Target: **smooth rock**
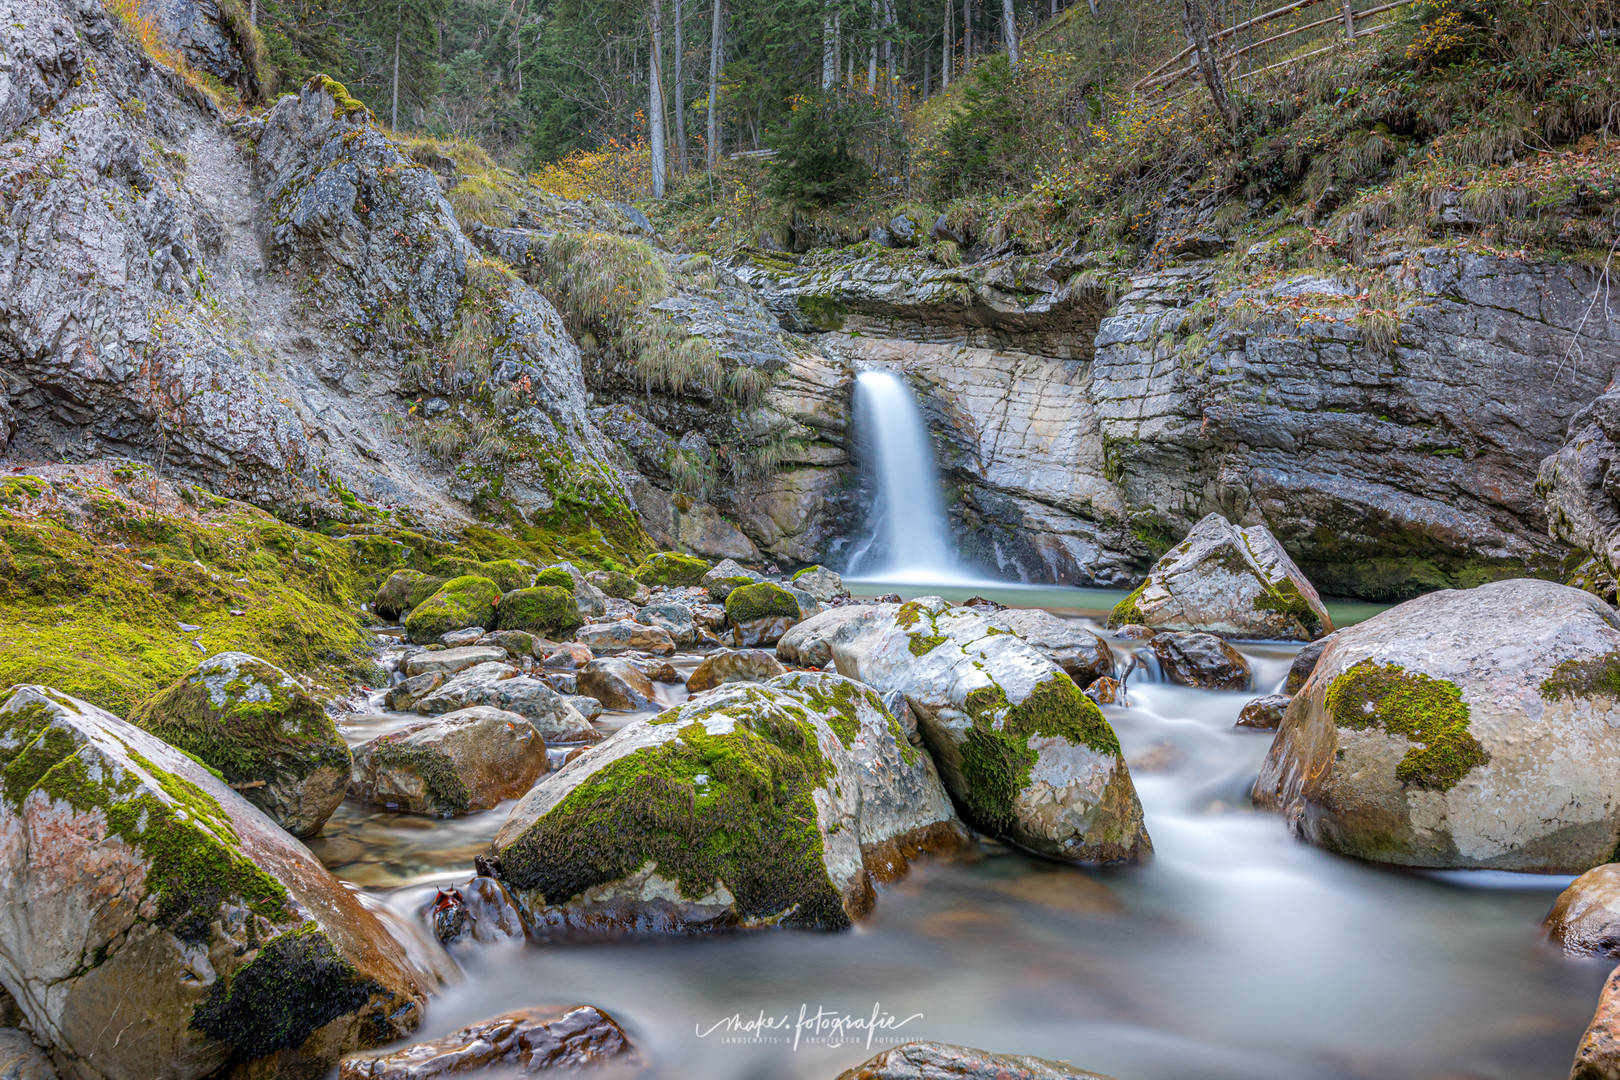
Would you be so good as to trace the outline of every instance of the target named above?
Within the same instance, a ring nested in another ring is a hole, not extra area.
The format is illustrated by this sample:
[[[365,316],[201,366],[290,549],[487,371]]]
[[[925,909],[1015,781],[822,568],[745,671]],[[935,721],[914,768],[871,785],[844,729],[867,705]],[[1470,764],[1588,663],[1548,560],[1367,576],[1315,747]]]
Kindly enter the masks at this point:
[[[431,1041],[412,1045],[375,1057],[347,1057],[342,1063],[337,1080],[436,1080],[441,1077],[494,1073],[504,1076],[528,1076],[572,1072],[608,1064],[631,1065],[637,1060],[635,1048],[619,1024],[608,1014],[592,1006],[531,1007],[481,1021]]]
[[[1062,618],[1042,609],[1006,609],[997,613],[995,619],[998,624],[1004,625],[1063,669],[1082,690],[1099,678],[1113,676],[1115,660],[1106,641],[1076,621]]]
[[[1084,691],[1093,701],[1100,705],[1126,705],[1124,685],[1111,677],[1103,677],[1092,682]]]
[[[636,621],[663,629],[678,646],[691,646],[697,639],[697,626],[691,608],[683,604],[673,603],[646,603],[635,617]]]
[[[477,626],[446,633],[440,636],[438,643],[452,650],[465,646],[469,646],[477,642],[487,632],[483,626]]]
[[[806,667],[821,668],[832,662],[834,644],[850,640],[866,632],[875,620],[892,619],[900,604],[896,604],[850,605],[830,609],[811,619],[799,623],[786,632],[776,644],[776,655],[785,663]]]
[[[675,643],[668,632],[660,627],[646,625],[627,620],[589,624],[580,628],[575,635],[577,641],[590,649],[595,656],[615,655],[632,649],[660,655],[672,655],[676,649]]]
[[[911,1042],[886,1050],[838,1076],[837,1080],[1110,1080],[1105,1076],[1060,1062],[1024,1056],[998,1055],[967,1047],[931,1042]]]
[[[1606,863],[1582,874],[1559,895],[1543,924],[1550,938],[1562,947],[1566,955],[1620,957],[1620,863]]]
[[[686,681],[687,690],[694,694],[709,690],[725,683],[744,682],[763,683],[785,673],[785,668],[771,653],[763,650],[752,649],[748,650],[723,650],[706,657]]]
[[[1568,1080],[1617,1080],[1620,1076],[1620,967],[1609,977],[1602,990],[1593,1018],[1579,1044]]]
[[[570,642],[559,644],[555,650],[547,654],[543,663],[547,670],[573,670],[581,667],[590,662],[594,655],[589,646],[579,642]]]
[[[1181,685],[1220,690],[1244,690],[1249,688],[1253,673],[1247,660],[1235,648],[1213,634],[1194,632],[1157,632],[1151,640],[1151,647],[1170,681]]]
[[[528,632],[519,630],[500,630],[484,634],[478,641],[479,645],[500,647],[510,660],[539,659],[543,655],[542,648],[550,643]]]
[[[843,584],[839,574],[820,565],[815,565],[799,571],[792,576],[791,585],[810,594],[813,598],[822,603],[828,603],[836,599],[847,598],[850,594]]]
[[[491,808],[501,801],[525,794],[547,767],[546,743],[526,717],[488,706],[476,706],[445,714],[377,737],[355,750],[353,775],[347,793],[356,800],[410,812],[445,816]]]
[[[444,684],[446,680],[445,673],[434,671],[406,679],[388,692],[388,704],[390,708],[401,711],[412,711],[416,703]]]
[[[1310,676],[1332,636],[1328,636],[1304,645],[1296,655],[1290,667],[1285,683],[1284,692],[1290,695],[1296,694]]]
[[[1274,730],[1279,727],[1291,701],[1291,696],[1286,694],[1273,694],[1257,698],[1244,705],[1236,721],[1235,726],[1260,730]]]
[[[655,703],[656,699],[652,681],[632,664],[620,658],[606,657],[594,659],[579,671],[577,684],[579,693],[599,700],[605,709],[626,712],[647,708]]]
[[[1253,790],[1256,805],[1282,812],[1297,836],[1352,857],[1411,866],[1578,873],[1610,861],[1620,833],[1620,711],[1620,621],[1613,608],[1586,592],[1536,579],[1517,579],[1424,595],[1336,633],[1289,709]]]
[[[414,654],[405,661],[406,675],[413,677],[432,672],[451,675],[483,663],[495,662],[504,663],[508,658],[507,650],[498,646],[485,646],[472,645],[450,648],[440,651],[426,651]]]
[[[528,720],[547,743],[595,742],[601,737],[567,700],[539,679],[520,675],[508,665],[489,663],[461,672],[415,703],[413,710],[424,715],[442,715],[481,705],[516,713]]]

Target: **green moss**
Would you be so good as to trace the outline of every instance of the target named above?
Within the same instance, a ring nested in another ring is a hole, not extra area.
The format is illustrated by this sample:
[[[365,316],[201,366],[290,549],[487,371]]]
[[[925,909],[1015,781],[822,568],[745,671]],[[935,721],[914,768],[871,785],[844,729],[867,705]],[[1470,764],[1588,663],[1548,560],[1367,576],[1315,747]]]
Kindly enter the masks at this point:
[[[593,579],[595,586],[609,597],[628,600],[638,595],[641,587],[637,580],[630,575],[621,571],[610,570],[598,573]]]
[[[926,655],[934,649],[948,640],[947,636],[940,634],[926,635],[919,632],[914,632],[909,635],[909,651],[915,656],[920,657]]]
[[[499,610],[499,625],[501,629],[521,630],[544,635],[570,635],[584,622],[573,593],[554,586],[540,586],[507,593],[501,599]]]
[[[1540,694],[1546,701],[1569,700],[1601,696],[1620,701],[1620,651],[1578,660],[1573,659],[1562,661],[1540,685]]]
[[[323,74],[317,74],[310,77],[305,84],[308,89],[315,91],[324,91],[334,99],[335,105],[333,112],[334,119],[353,116],[358,116],[364,119],[371,118],[370,110],[361,102],[350,95],[345,85]]]
[[[1366,658],[1338,675],[1329,686],[1325,698],[1327,710],[1337,725],[1355,730],[1378,727],[1416,743],[1397,766],[1396,775],[1403,782],[1431,790],[1448,791],[1474,768],[1489,763],[1489,755],[1469,730],[1469,708],[1456,684],[1421,673],[1409,674],[1401,665],[1380,665]]]
[[[232,1061],[246,1061],[303,1045],[316,1029],[364,1007],[373,995],[385,991],[381,985],[365,978],[336,952],[326,935],[313,921],[269,940],[252,959],[228,976],[216,980],[205,997],[192,1011],[191,1026],[205,1035],[232,1045]]]
[[[728,620],[736,627],[761,619],[783,617],[795,620],[799,619],[800,611],[797,600],[791,594],[778,585],[768,582],[760,582],[734,589],[726,599],[725,607]]]
[[[1295,619],[1312,639],[1320,636],[1324,628],[1318,614],[1292,580],[1285,578],[1274,585],[1257,576],[1263,587],[1262,592],[1254,598],[1252,606],[1255,610],[1279,613]]]
[[[431,747],[404,745],[393,737],[384,737],[373,750],[373,760],[379,768],[402,770],[413,773],[421,779],[436,812],[448,815],[466,810],[471,804],[471,793],[457,772],[454,761],[444,752]]]
[[[792,688],[804,696],[811,705],[825,716],[829,725],[846,748],[851,747],[859,734],[860,725],[857,704],[862,690],[854,682],[840,679],[833,683],[830,691],[824,690],[819,679],[810,677],[791,683]],[[879,700],[877,708],[887,716]]]
[[[730,597],[731,593],[736,590],[756,583],[756,579],[752,577],[743,575],[734,575],[712,580],[707,587],[709,596],[723,603]]]
[[[1108,628],[1116,628],[1127,625],[1145,625],[1145,616],[1139,606],[1140,599],[1147,587],[1149,581],[1145,580],[1136,589],[1112,609],[1106,624]]]
[[[808,575],[822,571],[826,569],[818,564],[801,569],[792,575],[791,580],[795,582]]]
[[[538,572],[534,580],[534,586],[554,587],[562,589],[573,595],[576,586],[573,576],[566,570],[559,567],[549,567]]]
[[[930,611],[915,601],[910,601],[901,605],[895,617],[896,625],[903,629],[908,629],[926,618],[931,627],[937,628],[934,617]]]
[[[146,890],[156,901],[156,920],[188,944],[208,941],[210,924],[223,902],[240,903],[266,918],[279,919],[287,914],[286,890],[240,851],[238,835],[218,801],[193,783],[161,769],[131,749],[127,755],[130,765],[145,772],[145,777],[100,750],[66,720],[54,715],[48,706],[35,702],[0,712],[0,792],[17,809],[36,791],[81,813],[101,812],[109,835],[118,835],[147,859]]]
[[[433,574],[446,579],[468,576],[484,577],[494,582],[502,592],[506,592],[529,587],[534,577],[533,571],[512,560],[499,560],[487,562],[452,556],[434,558],[428,566]]]
[[[964,807],[971,823],[990,832],[1004,833],[1016,820],[1014,805],[1020,793],[1028,786],[1037,754],[1027,745],[1034,736],[1063,738],[1071,744],[1084,745],[1100,753],[1117,756],[1121,752],[1118,738],[1096,704],[1083,694],[1066,674],[1056,673],[1036,685],[1024,701],[1010,706],[1002,687],[993,684],[970,691],[964,706],[973,723],[961,746],[961,769],[966,788]]]
[[[847,315],[847,310],[843,304],[833,298],[814,295],[801,295],[797,301],[800,311],[818,332],[837,331],[843,328]]]
[[[515,888],[538,891],[548,903],[562,903],[593,887],[624,878],[650,861],[690,899],[700,898],[720,880],[732,891],[742,919],[781,919],[784,924],[831,929],[850,925],[838,891],[828,879],[812,793],[832,769],[819,750],[814,725],[791,714],[769,690],[751,686],[722,707],[735,724],[733,732],[711,736],[698,718],[704,710],[676,708],[668,722],[681,724],[678,738],[603,766],[501,853],[504,877]]]
[[[413,610],[405,621],[408,639],[417,644],[435,643],[444,633],[476,626],[494,628],[497,605],[501,597],[501,590],[492,580],[478,576],[463,576],[451,580]]]
[[[412,569],[403,569],[394,572],[379,588],[373,603],[373,608],[380,617],[395,620],[400,619],[440,589],[450,578],[428,575]]]
[[[637,567],[632,576],[641,583],[650,587],[697,585],[710,568],[710,564],[698,557],[671,552],[660,552],[650,556]]]

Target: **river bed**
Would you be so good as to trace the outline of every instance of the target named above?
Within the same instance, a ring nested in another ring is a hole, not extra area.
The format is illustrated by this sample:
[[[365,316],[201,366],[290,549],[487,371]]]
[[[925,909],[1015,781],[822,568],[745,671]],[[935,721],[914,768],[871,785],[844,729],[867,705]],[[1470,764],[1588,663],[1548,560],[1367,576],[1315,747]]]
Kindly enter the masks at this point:
[[[1328,855],[1291,839],[1278,818],[1251,811],[1247,797],[1272,735],[1232,728],[1244,702],[1281,685],[1293,648],[1238,643],[1256,669],[1254,691],[1226,694],[1144,682],[1143,669],[1130,679],[1130,706],[1104,709],[1120,737],[1144,806],[1156,856],[1144,866],[1091,870],[1053,865],[992,842],[957,858],[925,860],[880,893],[873,916],[843,935],[774,931],[706,938],[457,950],[468,978],[433,1002],[421,1034],[428,1038],[512,1008],[549,1003],[595,1003],[618,1018],[647,1052],[653,1076],[684,1080],[829,1079],[882,1047],[857,1030],[844,1042],[796,1026],[803,1015],[892,1016],[890,1042],[931,1039],[1053,1058],[1129,1080],[1556,1080],[1564,1076],[1611,963],[1568,959],[1540,937],[1539,922],[1568,877],[1495,873],[1415,873],[1376,868]],[[349,802],[310,846],[333,871],[394,911],[411,918],[438,885],[465,880],[510,807],[448,821],[391,813]],[[910,587],[902,595],[980,593],[1084,619],[1105,635],[1096,617],[1123,594],[1099,591]],[[784,1025],[754,1037],[734,1032],[731,1017]],[[367,739],[389,721],[376,718],[347,726],[351,740]],[[1333,605],[1336,621],[1353,622],[1378,608]],[[633,717],[606,713],[597,725],[607,733]],[[683,688],[660,687],[669,705],[685,697]],[[1115,641],[1120,656],[1141,643]]]

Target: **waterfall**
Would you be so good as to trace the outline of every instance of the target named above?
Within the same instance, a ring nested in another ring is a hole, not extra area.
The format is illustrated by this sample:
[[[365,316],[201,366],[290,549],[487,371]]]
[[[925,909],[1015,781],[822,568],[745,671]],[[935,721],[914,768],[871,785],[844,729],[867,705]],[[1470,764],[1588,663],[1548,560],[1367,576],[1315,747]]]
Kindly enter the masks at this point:
[[[872,456],[868,463],[874,484],[874,498],[866,536],[852,554],[848,568],[852,578],[930,584],[979,579],[962,567],[952,547],[929,435],[910,389],[900,376],[884,371],[866,371],[857,376],[854,400],[854,414],[861,448]]]

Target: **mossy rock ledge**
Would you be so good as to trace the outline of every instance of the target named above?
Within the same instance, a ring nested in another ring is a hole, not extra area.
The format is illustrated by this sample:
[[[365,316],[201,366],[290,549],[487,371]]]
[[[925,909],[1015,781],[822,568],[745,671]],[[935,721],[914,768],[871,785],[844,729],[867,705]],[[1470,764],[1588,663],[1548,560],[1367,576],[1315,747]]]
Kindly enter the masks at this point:
[[[953,606],[939,597],[924,597],[906,603],[834,608],[798,625],[777,651],[786,658],[828,652],[840,671],[885,694],[903,694],[948,789],[969,825],[1042,855],[1076,863],[1134,862],[1152,854],[1141,806],[1115,733],[1098,708],[1059,666],[980,608]]]
[[[1409,866],[1579,873],[1612,860],[1620,835],[1620,649],[1620,620],[1609,606],[1587,592],[1536,579],[1516,579],[1418,597],[1334,634],[1288,708],[1254,790],[1255,805],[1282,812],[1296,835],[1330,850],[1361,859]]]
[[[411,611],[404,623],[409,641],[418,644],[436,644],[444,633],[472,627],[495,628],[496,608],[502,596],[501,588],[493,580],[478,576],[464,576],[449,580],[435,592]]]
[[[317,1076],[351,1050],[404,1038],[419,1024],[432,979],[414,968],[384,926],[301,845],[198,762],[151,734],[87,703],[42,686],[16,686],[0,696],[0,834],[7,836],[0,892],[9,915],[0,925],[0,972],[36,1035],[85,1077],[210,1076],[235,1064],[269,1058],[250,1070],[267,1076],[290,1068]]]
[[[305,837],[316,834],[344,798],[352,764],[350,751],[320,702],[309,695],[284,671],[250,654],[229,651],[206,659],[195,671],[139,705],[129,716],[132,722],[215,769],[232,785],[261,784],[243,789],[244,796],[294,836]]]
[[[1206,632],[1229,637],[1310,641],[1333,632],[1333,623],[1313,586],[1263,524],[1239,529],[1215,512],[1200,520],[1180,543],[1155,562],[1144,582],[1113,610],[1107,624],[1112,627],[1136,624],[1158,629]]]
[[[503,876],[534,934],[685,932],[778,925],[827,930],[845,929],[871,906],[874,897],[863,855],[861,766],[850,749],[863,734],[892,741],[891,718],[865,688],[830,675],[831,682],[790,686],[781,683],[724,685],[659,715],[627,725],[591,752],[545,778],[519,803],[495,839]],[[931,806],[948,814],[936,796]]]

